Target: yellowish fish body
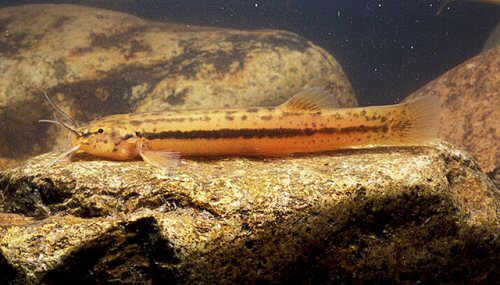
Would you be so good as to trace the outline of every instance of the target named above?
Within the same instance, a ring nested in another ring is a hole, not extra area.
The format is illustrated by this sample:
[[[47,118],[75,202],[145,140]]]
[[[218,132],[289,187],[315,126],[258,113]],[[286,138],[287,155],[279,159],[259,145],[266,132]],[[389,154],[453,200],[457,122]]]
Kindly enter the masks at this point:
[[[295,153],[310,153],[345,148],[379,145],[399,146],[420,144],[435,138],[439,119],[439,104],[437,96],[428,96],[409,102],[395,105],[353,108],[336,108],[332,95],[321,88],[311,88],[301,92],[282,105],[274,107],[184,110],[149,113],[121,114],[109,116],[75,129],[76,136],[71,140],[74,147],[71,152],[80,151],[96,156],[116,160],[132,160],[139,156],[149,163],[161,167],[169,166],[178,159],[179,155],[188,156],[238,155],[247,156],[283,156]]]

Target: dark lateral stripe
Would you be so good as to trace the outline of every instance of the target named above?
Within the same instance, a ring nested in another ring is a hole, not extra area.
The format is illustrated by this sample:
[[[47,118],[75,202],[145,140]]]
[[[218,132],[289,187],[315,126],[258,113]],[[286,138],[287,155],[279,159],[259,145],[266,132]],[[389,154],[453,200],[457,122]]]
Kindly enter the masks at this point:
[[[268,129],[230,129],[208,130],[178,131],[146,132],[136,132],[137,136],[151,140],[158,139],[227,139],[242,138],[246,139],[255,138],[281,138],[307,136],[311,136],[317,134],[327,134],[331,135],[340,134],[347,134],[355,132],[365,133],[366,132],[387,132],[388,128],[388,125],[374,126],[362,126],[339,128],[329,128],[313,129],[309,128],[301,129],[284,128]]]

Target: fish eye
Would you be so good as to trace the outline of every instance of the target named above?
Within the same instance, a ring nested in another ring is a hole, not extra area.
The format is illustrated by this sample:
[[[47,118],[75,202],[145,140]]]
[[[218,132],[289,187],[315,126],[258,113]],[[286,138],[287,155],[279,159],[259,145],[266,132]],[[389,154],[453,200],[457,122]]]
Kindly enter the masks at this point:
[[[101,128],[100,128],[96,131],[99,133],[103,133],[105,131]]]

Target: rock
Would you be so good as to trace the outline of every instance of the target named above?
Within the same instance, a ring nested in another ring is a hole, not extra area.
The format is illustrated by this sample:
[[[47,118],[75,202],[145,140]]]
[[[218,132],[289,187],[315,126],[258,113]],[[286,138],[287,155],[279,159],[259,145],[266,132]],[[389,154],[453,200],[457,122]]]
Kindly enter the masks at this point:
[[[0,160],[4,167],[12,162],[65,145],[67,132],[54,126],[36,124],[38,119],[52,119],[52,110],[43,97],[44,90],[65,111],[78,120],[85,121],[109,114],[163,110],[173,108],[228,107],[274,105],[284,101],[302,89],[317,85],[329,85],[332,91],[338,95],[341,106],[351,107],[357,104],[352,88],[337,61],[324,50],[296,34],[277,30],[244,31],[149,21],[127,14],[82,6],[45,4],[8,7],[0,9],[0,29],[5,35],[0,38],[0,134]]]
[[[439,95],[441,102],[441,126],[439,137],[460,147],[473,155],[477,160],[482,169],[493,177],[499,168],[500,156],[499,150],[500,132],[499,124],[500,120],[500,115],[498,111],[500,104],[500,46],[484,52],[449,71],[437,79],[418,90],[406,99],[410,99],[432,93]]]
[[[282,158],[242,158],[182,159],[180,166],[167,171],[155,168],[142,161],[118,162],[95,159],[82,155],[47,169],[46,165],[57,154],[45,154],[28,160],[18,167],[2,172],[0,178],[0,270],[2,283],[57,283],[63,281],[81,283],[214,283],[223,284],[246,283],[385,283],[389,281],[400,283],[495,283],[499,259],[500,193],[469,155],[444,142],[436,142],[428,146],[358,149]]]
[[[500,21],[491,32],[484,45],[482,49],[484,51],[488,50],[488,49],[500,46]]]

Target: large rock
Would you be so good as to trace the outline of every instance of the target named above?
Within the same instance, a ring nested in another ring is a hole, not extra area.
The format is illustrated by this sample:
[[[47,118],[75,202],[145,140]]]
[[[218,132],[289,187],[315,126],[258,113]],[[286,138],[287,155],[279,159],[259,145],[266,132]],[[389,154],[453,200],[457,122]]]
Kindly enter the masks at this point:
[[[50,106],[44,101],[43,90],[47,92],[60,107],[78,120],[85,121],[107,114],[162,110],[173,108],[225,107],[276,105],[304,88],[319,85],[329,85],[343,106],[355,106],[357,103],[350,85],[337,61],[324,50],[296,34],[276,30],[244,31],[148,21],[128,14],[74,5],[27,5],[0,9],[0,76],[0,167],[33,154],[43,152],[65,144],[66,132],[50,126],[37,124],[37,119],[52,119]]]
[[[411,99],[429,94],[437,94],[441,102],[441,128],[438,136],[460,147],[473,155],[477,160],[482,169],[493,177],[499,172],[500,164],[500,154],[499,150],[500,134],[499,124],[500,120],[500,46],[484,52],[449,71],[437,79],[418,90],[406,99]]]
[[[25,284],[70,282],[81,283],[133,282],[180,283],[346,283],[471,283],[493,284],[498,276],[500,220],[500,193],[469,155],[445,143],[436,142],[430,146],[345,150],[315,155],[307,155],[284,158],[255,158],[183,159],[178,167],[168,170],[154,168],[142,161],[114,162],[82,156],[46,167],[56,154],[47,154],[27,160],[21,166],[2,172],[0,183],[0,282]]]

